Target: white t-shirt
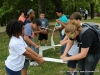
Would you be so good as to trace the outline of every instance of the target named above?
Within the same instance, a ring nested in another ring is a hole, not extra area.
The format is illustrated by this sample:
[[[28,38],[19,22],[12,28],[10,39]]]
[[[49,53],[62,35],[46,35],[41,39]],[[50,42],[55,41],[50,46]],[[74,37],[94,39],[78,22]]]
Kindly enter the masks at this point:
[[[88,14],[88,11],[86,9],[85,14],[89,15]]]
[[[19,71],[23,68],[25,59],[25,56],[23,55],[22,54],[27,50],[25,49],[27,46],[22,37],[21,35],[19,38],[17,38],[13,36],[12,35],[9,45],[9,55],[6,60],[5,63],[6,66],[13,71]]]
[[[74,55],[78,54],[79,50],[79,48],[77,44],[77,41],[74,41],[74,43],[70,50],[68,52],[69,55]]]

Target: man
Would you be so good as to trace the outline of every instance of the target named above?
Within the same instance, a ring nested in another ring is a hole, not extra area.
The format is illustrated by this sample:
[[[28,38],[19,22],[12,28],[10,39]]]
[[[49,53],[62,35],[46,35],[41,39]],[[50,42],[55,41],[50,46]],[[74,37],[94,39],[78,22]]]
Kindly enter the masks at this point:
[[[68,20],[66,16],[66,15],[63,14],[63,10],[62,9],[58,9],[56,10],[56,14],[59,18],[57,19],[64,23],[68,22]],[[57,25],[57,29],[56,27],[55,31],[59,31],[60,37],[60,41],[64,39],[65,35],[63,32],[64,26],[62,26],[62,25],[58,23]],[[62,46],[60,53],[60,54],[64,54],[63,53],[65,49],[66,45]]]
[[[88,12],[86,8],[85,11],[85,15],[84,20],[86,20],[88,16]]]
[[[69,42],[68,40],[67,46],[62,56],[61,57],[63,61],[75,60],[79,60],[78,63],[78,68],[80,72],[80,75],[93,75],[94,72],[92,71],[95,71],[96,66],[99,60],[100,52],[100,46],[99,39],[95,32],[93,30],[89,29],[83,34],[81,39],[80,41],[79,34],[80,34],[82,29],[81,24],[81,17],[80,13],[76,12],[72,14],[70,18],[70,22],[66,25],[66,30],[65,30],[68,37],[69,37]],[[66,54],[68,51],[72,46],[75,39],[76,39],[79,47],[79,54],[73,55],[75,56],[67,57],[66,58]]]

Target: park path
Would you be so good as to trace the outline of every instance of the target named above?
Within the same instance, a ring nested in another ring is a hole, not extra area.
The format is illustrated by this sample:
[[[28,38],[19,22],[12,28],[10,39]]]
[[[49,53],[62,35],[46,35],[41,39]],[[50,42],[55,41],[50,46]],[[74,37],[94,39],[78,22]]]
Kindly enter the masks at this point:
[[[6,28],[6,26],[2,26],[4,27],[0,27],[0,32],[5,32]],[[55,25],[56,22],[49,22],[49,25]],[[100,23],[96,23],[99,25],[100,27]],[[83,21],[83,23],[84,23],[84,22]]]

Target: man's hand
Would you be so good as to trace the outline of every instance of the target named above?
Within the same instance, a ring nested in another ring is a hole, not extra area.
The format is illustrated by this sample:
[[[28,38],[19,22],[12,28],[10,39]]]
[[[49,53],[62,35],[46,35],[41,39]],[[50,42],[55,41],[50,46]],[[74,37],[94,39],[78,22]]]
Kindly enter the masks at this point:
[[[40,30],[40,33],[44,33],[44,30]]]
[[[45,29],[43,34],[47,34],[47,31]]]
[[[57,21],[55,22],[60,23],[60,20],[58,19],[55,20]]]
[[[35,45],[35,49],[39,49],[39,46],[37,45]]]
[[[55,29],[54,32],[58,31],[58,29]]]

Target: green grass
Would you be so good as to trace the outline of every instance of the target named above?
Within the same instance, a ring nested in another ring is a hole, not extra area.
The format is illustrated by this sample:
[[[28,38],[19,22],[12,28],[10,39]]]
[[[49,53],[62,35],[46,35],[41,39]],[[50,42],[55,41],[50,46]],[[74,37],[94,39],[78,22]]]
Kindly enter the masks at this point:
[[[29,67],[29,74],[32,75],[66,75],[65,72],[61,72],[61,71],[65,71],[69,70],[66,64],[63,64],[51,62],[45,62],[44,64],[40,65],[37,67]],[[4,32],[2,33],[0,33],[0,75],[5,75],[6,74],[5,71],[4,65],[5,67],[4,63],[8,55],[8,47],[9,39],[6,33]],[[60,51],[60,47],[56,47],[56,50],[50,49],[46,51],[44,51],[44,56],[46,57],[59,58],[59,55],[56,54]],[[56,44],[59,44],[59,33],[57,32],[55,32],[54,36],[54,40]],[[99,62],[96,68],[96,70],[100,70],[100,62]],[[47,45],[50,45],[50,41],[51,33],[49,33],[49,38],[48,42],[49,44]],[[100,73],[98,72],[96,72],[95,75],[100,75]],[[37,44],[37,37],[35,37],[35,41]],[[49,27],[52,28],[54,27]]]
[[[100,17],[96,17],[93,19],[81,20],[84,22],[93,22],[100,23]]]

